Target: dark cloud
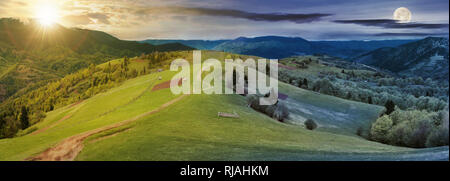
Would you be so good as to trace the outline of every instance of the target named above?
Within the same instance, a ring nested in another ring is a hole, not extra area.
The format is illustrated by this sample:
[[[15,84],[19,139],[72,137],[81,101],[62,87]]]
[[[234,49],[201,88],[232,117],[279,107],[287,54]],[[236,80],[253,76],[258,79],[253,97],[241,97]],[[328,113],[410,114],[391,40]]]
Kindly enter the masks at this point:
[[[433,24],[417,23],[411,22],[413,23],[403,23],[395,20],[387,19],[362,19],[358,20],[335,20],[334,22],[338,23],[349,24],[354,24],[366,26],[374,26],[386,28],[393,28],[397,29],[410,28],[415,28],[432,29],[447,28],[450,26],[447,24]]]
[[[372,36],[380,36],[387,37],[389,36],[396,37],[400,36],[405,37],[417,37],[434,36],[447,36],[448,38],[448,34],[444,33],[378,33],[380,34],[375,34]]]
[[[239,18],[251,20],[256,21],[267,21],[271,22],[284,21],[289,21],[297,23],[304,23],[316,21],[320,20],[323,17],[329,16],[332,14],[313,13],[309,14],[287,13],[255,13],[238,10],[224,9],[200,8],[178,7],[159,7],[157,8],[153,7],[151,8],[141,9],[136,11],[137,14],[142,15],[146,15],[158,13],[169,13],[186,15],[209,16],[215,16],[226,17]]]

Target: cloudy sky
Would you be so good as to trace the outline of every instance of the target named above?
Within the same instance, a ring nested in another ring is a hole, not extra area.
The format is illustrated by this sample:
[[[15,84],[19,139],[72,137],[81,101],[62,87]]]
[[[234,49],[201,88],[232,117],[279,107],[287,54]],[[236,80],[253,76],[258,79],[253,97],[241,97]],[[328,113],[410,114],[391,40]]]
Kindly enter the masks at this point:
[[[0,0],[0,17],[14,17],[24,19],[36,17],[40,9],[44,6],[53,6],[58,17],[58,23],[68,27],[76,27],[92,29],[108,32],[122,39],[139,40],[155,38],[170,39],[229,39],[244,36],[251,37],[268,35],[297,36],[312,40],[343,40],[356,39],[360,40],[373,39],[396,39],[415,38],[427,36],[448,36],[449,10],[449,0],[379,0],[375,1],[359,0],[275,0],[277,1],[243,0]],[[393,12],[400,7],[407,7],[413,15],[411,21],[407,23],[393,20]]]

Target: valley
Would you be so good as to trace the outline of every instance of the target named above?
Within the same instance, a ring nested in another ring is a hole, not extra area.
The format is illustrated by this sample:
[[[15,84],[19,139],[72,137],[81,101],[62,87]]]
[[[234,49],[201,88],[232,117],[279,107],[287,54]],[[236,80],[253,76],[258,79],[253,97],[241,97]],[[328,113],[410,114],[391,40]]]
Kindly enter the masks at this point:
[[[244,96],[236,95],[173,95],[168,88],[151,91],[153,87],[170,80],[176,72],[165,71],[148,73],[125,81],[117,86],[94,95],[81,101],[76,101],[46,113],[45,119],[24,130],[24,135],[0,140],[0,160],[153,160],[287,160],[448,160],[448,146],[420,149],[392,146],[367,140],[355,134],[360,126],[369,126],[383,111],[384,107],[364,103],[351,101],[310,91],[280,82],[280,92],[289,95],[287,99],[281,102],[286,104],[292,112],[284,124],[248,107]],[[144,59],[132,58],[127,66],[136,68],[149,66],[148,61]],[[231,55],[223,52],[203,51],[203,57],[217,57],[221,60]],[[306,130],[302,124],[305,119],[314,119],[319,125],[316,130]],[[217,116],[217,112],[235,112],[240,118],[223,118]],[[177,55],[192,61],[192,52],[181,52]],[[109,62],[98,66],[99,71],[108,67]],[[112,64],[121,64],[124,59],[112,60]]]

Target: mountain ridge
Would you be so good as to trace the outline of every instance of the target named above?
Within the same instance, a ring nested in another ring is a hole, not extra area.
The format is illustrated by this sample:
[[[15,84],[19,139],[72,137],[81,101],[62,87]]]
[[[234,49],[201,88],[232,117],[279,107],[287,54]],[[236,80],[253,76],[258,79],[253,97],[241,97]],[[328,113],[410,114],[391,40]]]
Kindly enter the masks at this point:
[[[418,39],[394,40],[374,40],[368,41],[358,40],[336,41],[310,41],[300,37],[272,36],[246,37],[239,37],[235,39],[226,40],[178,40],[174,39],[168,40],[152,39],[141,41],[155,45],[163,43],[174,42],[181,43],[198,49],[207,50],[215,50],[233,53],[249,54],[266,58],[275,58],[279,59],[297,55],[312,54],[325,54],[342,58],[349,58],[383,47],[393,47],[414,41]]]
[[[427,38],[417,41],[409,43],[396,47],[391,48],[387,47],[377,49],[352,59],[352,61],[382,68],[404,76],[410,76],[412,75],[441,80],[449,80],[449,74],[448,70],[449,66],[449,53],[448,38],[438,37],[427,37]]]

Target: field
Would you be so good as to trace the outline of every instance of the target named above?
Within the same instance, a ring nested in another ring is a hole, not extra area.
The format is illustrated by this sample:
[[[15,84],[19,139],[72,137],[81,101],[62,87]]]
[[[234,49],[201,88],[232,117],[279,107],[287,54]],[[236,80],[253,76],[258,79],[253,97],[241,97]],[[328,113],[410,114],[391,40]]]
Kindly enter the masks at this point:
[[[49,112],[45,120],[25,130],[30,133],[20,137],[0,140],[0,160],[205,160],[428,160],[448,160],[448,146],[430,149],[414,149],[391,146],[369,141],[358,136],[354,133],[359,127],[368,125],[380,115],[382,107],[350,101],[316,93],[281,83],[279,91],[290,96],[284,101],[292,111],[288,123],[281,123],[248,107],[245,98],[239,95],[173,95],[169,89],[152,90],[154,86],[170,80],[174,72],[164,71],[141,76],[127,81],[120,86],[86,100]],[[318,129],[311,131],[304,128],[302,122],[308,118],[316,120],[319,125]],[[238,113],[239,118],[222,118],[217,116],[218,112]],[[214,51],[205,57],[220,54]],[[69,144],[73,139],[77,141],[76,145]],[[57,152],[62,156],[54,156]]]

